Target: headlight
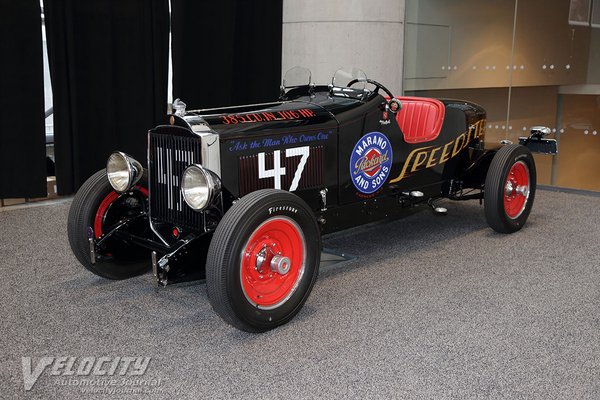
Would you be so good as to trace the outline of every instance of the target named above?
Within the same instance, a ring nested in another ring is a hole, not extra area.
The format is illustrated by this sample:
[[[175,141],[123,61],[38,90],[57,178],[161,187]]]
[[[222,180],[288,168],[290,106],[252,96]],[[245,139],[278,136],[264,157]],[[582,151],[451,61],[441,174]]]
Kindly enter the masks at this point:
[[[109,182],[115,191],[122,193],[129,190],[139,181],[143,174],[143,168],[139,162],[126,154],[121,152],[114,152],[109,156],[106,167],[107,177]]]
[[[211,171],[206,169],[199,165],[195,164],[188,167],[183,173],[181,182],[181,189],[184,200],[192,209],[199,211],[204,209],[213,202],[216,197],[220,192],[221,188],[221,184],[218,176]]]

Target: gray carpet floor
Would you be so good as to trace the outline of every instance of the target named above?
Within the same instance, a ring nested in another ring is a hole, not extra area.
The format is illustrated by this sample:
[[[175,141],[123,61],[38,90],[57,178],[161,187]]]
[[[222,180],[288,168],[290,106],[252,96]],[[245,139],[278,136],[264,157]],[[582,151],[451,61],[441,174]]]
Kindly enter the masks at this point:
[[[104,281],[80,267],[68,248],[65,226],[69,203],[0,212],[1,357],[0,398],[328,398],[472,399],[477,398],[544,399],[600,399],[600,197],[540,191],[526,228],[513,235],[496,234],[487,227],[478,202],[448,203],[449,215],[441,218],[427,211],[396,222],[373,225],[326,239],[326,246],[358,255],[358,260],[324,269],[303,311],[290,324],[260,336],[244,333],[225,325],[210,308],[204,283],[185,284],[156,291],[148,275],[121,282]],[[161,379],[153,393],[84,396],[80,387],[60,385],[49,369],[42,373],[32,390],[24,392],[21,357],[33,357],[34,364],[41,356],[152,357],[144,378]]]

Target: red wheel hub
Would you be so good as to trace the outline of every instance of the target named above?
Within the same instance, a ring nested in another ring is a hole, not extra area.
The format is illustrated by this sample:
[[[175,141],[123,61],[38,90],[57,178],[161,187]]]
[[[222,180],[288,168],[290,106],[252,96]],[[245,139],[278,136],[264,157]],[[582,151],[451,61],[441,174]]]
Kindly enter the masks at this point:
[[[107,213],[110,207],[117,198],[119,198],[119,194],[115,191],[111,191],[103,200],[98,207],[94,220],[94,235],[96,239],[100,238],[103,233],[103,224]],[[148,190],[143,187],[139,186],[135,188],[141,192],[147,199],[148,195]]]
[[[273,309],[285,303],[292,295],[296,289],[302,277],[305,267],[306,245],[304,236],[300,227],[290,218],[281,216],[270,218],[254,230],[245,246],[242,254],[240,274],[242,289],[248,301],[257,307],[264,309]]]
[[[522,213],[526,207],[529,195],[529,186],[530,182],[529,175],[529,170],[526,164],[521,161],[517,161],[511,168],[504,186],[504,208],[506,213],[509,218],[514,219],[518,218]]]

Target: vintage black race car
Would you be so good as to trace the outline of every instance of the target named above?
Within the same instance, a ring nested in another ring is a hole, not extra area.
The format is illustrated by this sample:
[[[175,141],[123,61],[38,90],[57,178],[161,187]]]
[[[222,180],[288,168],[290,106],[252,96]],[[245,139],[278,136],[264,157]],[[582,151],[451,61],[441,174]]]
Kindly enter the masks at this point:
[[[214,309],[230,325],[251,332],[267,331],[290,320],[303,306],[318,276],[322,235],[379,220],[397,218],[421,205],[442,214],[447,210],[435,204],[438,199],[482,200],[487,223],[497,232],[510,233],[521,229],[530,214],[536,187],[536,167],[529,148],[546,153],[556,153],[556,141],[543,139],[551,130],[538,126],[519,144],[485,143],[486,112],[478,105],[465,101],[395,96],[380,83],[366,78],[359,70],[337,72],[330,86],[311,85],[309,71],[298,67],[286,75],[279,102],[189,111],[181,101],[174,102],[175,112],[161,125],[148,132],[148,169],[121,151],[110,155],[106,168],[94,174],[80,189],[72,202],[68,223],[69,242],[77,259],[91,272],[109,279],[125,279],[152,269],[159,285],[205,277],[209,299]]]

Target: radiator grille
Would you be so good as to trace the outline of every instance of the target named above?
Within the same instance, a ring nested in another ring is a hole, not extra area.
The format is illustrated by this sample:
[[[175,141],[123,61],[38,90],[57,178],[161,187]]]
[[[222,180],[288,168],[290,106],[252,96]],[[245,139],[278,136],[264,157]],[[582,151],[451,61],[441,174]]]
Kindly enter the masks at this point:
[[[180,136],[169,134],[151,132],[149,138],[150,212],[152,218],[179,226],[193,229],[203,227],[204,219],[203,213],[194,211],[184,202],[180,188],[180,180],[183,172],[190,164],[201,164],[201,156],[200,139],[191,137]]]

